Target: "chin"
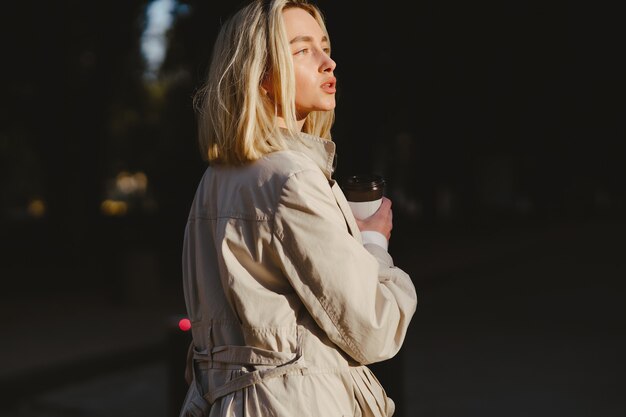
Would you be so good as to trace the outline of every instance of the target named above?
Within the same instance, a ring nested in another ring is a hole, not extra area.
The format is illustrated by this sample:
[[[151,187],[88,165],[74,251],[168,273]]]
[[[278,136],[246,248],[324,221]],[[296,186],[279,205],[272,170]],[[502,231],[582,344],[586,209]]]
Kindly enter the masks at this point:
[[[333,99],[332,103],[327,103],[319,107],[321,108],[317,109],[319,111],[330,111],[335,109],[336,105],[335,101]]]
[[[307,115],[312,112],[319,112],[330,111],[334,110],[336,106],[335,103],[331,103],[324,105],[314,106],[304,111],[296,110],[298,115],[307,114]]]

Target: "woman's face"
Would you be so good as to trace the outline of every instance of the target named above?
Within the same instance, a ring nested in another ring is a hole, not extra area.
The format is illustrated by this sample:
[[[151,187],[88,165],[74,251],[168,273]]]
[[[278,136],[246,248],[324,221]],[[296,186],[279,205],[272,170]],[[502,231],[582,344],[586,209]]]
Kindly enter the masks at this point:
[[[335,108],[336,79],[333,74],[336,64],[330,57],[330,49],[328,39],[313,16],[301,8],[290,8],[283,11],[283,18],[292,54],[296,85],[296,93],[295,104],[298,120],[303,120],[311,111],[328,111]]]

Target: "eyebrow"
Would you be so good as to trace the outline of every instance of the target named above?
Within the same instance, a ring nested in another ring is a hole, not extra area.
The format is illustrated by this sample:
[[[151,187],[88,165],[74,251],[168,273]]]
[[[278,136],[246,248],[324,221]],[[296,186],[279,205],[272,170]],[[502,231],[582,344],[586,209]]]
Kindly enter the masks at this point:
[[[313,38],[311,36],[301,35],[302,36],[297,36],[290,41],[290,45],[291,44],[299,42],[313,42]],[[321,40],[321,42],[328,42],[328,40],[327,36],[323,36]]]

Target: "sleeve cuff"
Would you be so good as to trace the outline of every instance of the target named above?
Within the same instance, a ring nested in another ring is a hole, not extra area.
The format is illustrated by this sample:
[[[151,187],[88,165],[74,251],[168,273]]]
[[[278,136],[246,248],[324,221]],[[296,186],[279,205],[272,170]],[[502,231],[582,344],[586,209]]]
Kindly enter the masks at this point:
[[[381,247],[386,251],[388,248],[388,242],[386,238],[382,233],[375,231],[361,231],[361,234],[363,245],[370,244],[375,244]]]

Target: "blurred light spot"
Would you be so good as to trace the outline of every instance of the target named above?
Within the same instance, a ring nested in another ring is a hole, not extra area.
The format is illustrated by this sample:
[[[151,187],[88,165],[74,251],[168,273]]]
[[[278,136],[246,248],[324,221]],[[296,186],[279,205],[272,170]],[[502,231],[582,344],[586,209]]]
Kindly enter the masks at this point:
[[[191,329],[191,324],[189,319],[185,318],[179,321],[178,325],[181,331],[187,331]]]
[[[117,175],[116,180],[116,188],[124,194],[143,194],[146,192],[148,181],[146,174],[142,172],[131,174],[125,171],[122,171]]]
[[[102,213],[108,216],[122,216],[126,214],[128,210],[128,206],[126,202],[108,199],[101,202],[101,209]]]
[[[44,201],[40,199],[34,198],[36,199],[31,199],[27,207],[27,211],[30,216],[37,218],[41,218],[45,214],[46,208]]]
[[[173,22],[173,14],[176,9],[176,2],[173,0],[154,0],[148,7],[146,13],[146,29],[142,35],[141,44],[141,50],[147,62],[146,78],[155,78],[162,63],[165,57],[167,42],[166,34]]]

